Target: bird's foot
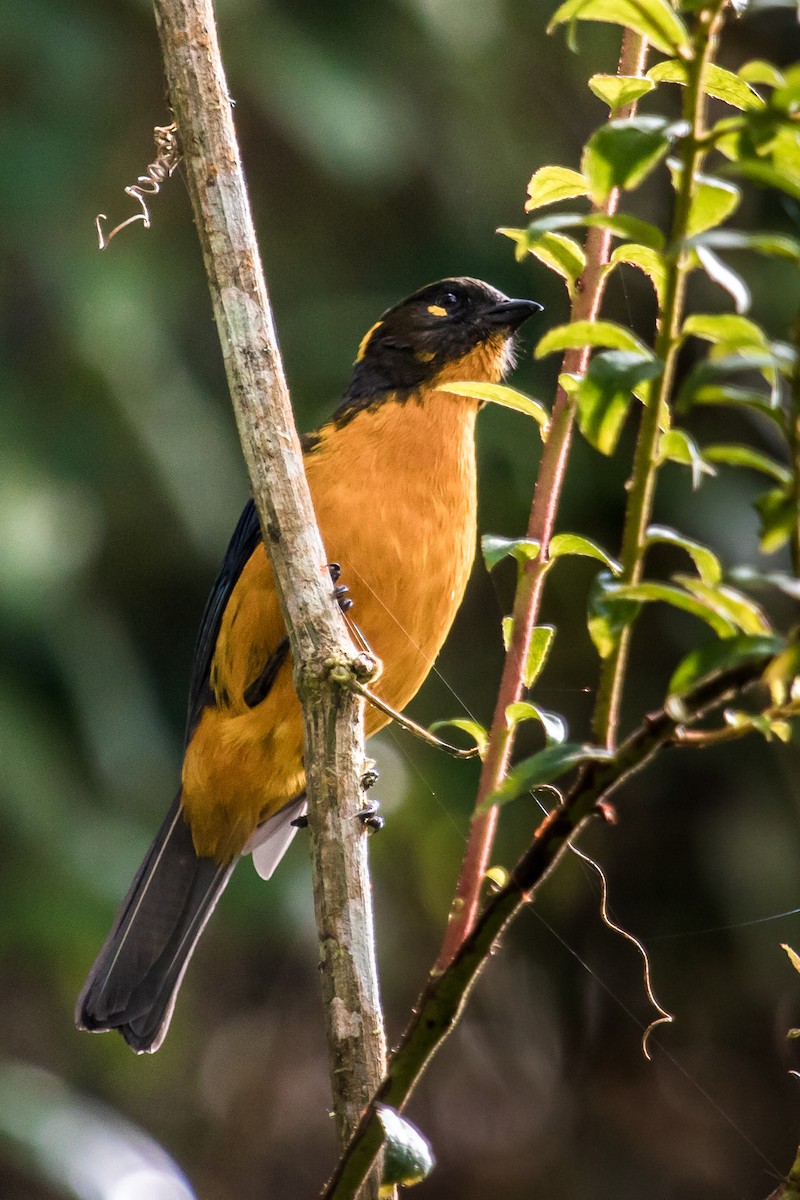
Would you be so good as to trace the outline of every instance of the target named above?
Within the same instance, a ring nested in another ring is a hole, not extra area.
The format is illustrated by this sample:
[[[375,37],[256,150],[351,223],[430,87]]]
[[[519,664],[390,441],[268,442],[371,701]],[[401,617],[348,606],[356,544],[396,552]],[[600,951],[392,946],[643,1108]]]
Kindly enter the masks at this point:
[[[341,576],[341,565],[336,562],[327,564],[332,583],[334,584],[333,597],[338,604],[342,612],[345,613],[353,607],[353,600],[349,596],[349,588],[345,585],[337,583]]]
[[[304,829],[308,828],[308,818],[307,814],[303,814],[291,820],[290,825],[298,829]]]
[[[378,803],[376,799],[356,814],[356,818],[361,823],[363,828],[368,831],[374,833],[379,831],[384,827],[385,821],[378,813]]]
[[[360,780],[362,790],[367,791],[375,785],[379,778],[379,772],[374,760],[368,759],[365,762],[365,767]]]

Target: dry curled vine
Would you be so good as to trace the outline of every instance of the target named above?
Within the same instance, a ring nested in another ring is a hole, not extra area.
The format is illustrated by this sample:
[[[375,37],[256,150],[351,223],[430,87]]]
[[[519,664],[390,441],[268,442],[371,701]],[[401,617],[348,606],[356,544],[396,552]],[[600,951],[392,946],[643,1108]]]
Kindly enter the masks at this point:
[[[179,164],[181,157],[180,141],[176,123],[167,126],[154,128],[154,138],[157,156],[146,168],[146,174],[139,176],[136,183],[125,188],[125,193],[138,202],[142,211],[135,213],[115,226],[107,236],[104,232],[101,223],[108,219],[105,213],[99,213],[95,219],[100,251],[105,249],[118,232],[127,226],[137,221],[142,221],[146,230],[151,226],[150,216],[145,196],[155,196],[159,193],[162,183],[171,176]]]

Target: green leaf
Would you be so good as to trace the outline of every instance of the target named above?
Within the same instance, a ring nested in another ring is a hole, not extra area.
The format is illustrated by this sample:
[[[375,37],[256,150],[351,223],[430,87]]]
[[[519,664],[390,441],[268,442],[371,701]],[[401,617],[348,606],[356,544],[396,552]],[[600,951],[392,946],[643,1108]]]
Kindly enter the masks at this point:
[[[779,571],[773,572],[762,572],[748,566],[741,566],[731,569],[730,576],[735,582],[750,586],[760,586],[773,587],[796,600],[800,600],[800,578]]]
[[[579,556],[588,557],[598,560],[608,567],[614,576],[621,572],[621,565],[595,542],[582,536],[570,533],[562,533],[554,536],[550,542],[548,556],[551,561],[563,556]]]
[[[608,270],[612,270],[620,264],[627,264],[636,267],[647,275],[652,282],[659,304],[662,305],[666,278],[666,264],[664,256],[650,246],[637,244],[626,243],[615,248],[609,259]]]
[[[530,539],[510,539],[495,535],[484,535],[481,539],[481,548],[487,570],[491,571],[502,559],[508,556],[514,557],[520,565],[538,556],[539,550],[539,543]]]
[[[748,232],[726,229],[722,230],[712,230],[695,238],[695,244],[709,246],[716,249],[749,250],[766,255],[788,259],[794,262],[800,261],[800,240],[787,235],[767,232]]]
[[[529,212],[541,207],[563,200],[588,195],[588,182],[582,174],[561,166],[544,166],[534,173],[529,182],[527,190],[529,198],[525,205],[525,211]]]
[[[577,387],[578,420],[581,431],[588,441],[603,454],[613,454],[633,397],[633,389],[643,381],[657,378],[663,370],[660,361],[634,352],[611,350],[596,355],[591,359],[586,374]]]
[[[474,398],[514,410],[530,417],[546,432],[549,424],[549,415],[543,404],[533,398],[506,385],[485,382],[477,383],[468,382],[460,383],[439,384],[438,390]]]
[[[505,715],[510,730],[514,728],[519,724],[529,720],[535,720],[541,723],[548,743],[560,744],[565,741],[567,730],[566,723],[560,715],[549,712],[527,701],[518,701],[507,706]]]
[[[755,501],[755,507],[760,517],[760,549],[765,554],[773,553],[785,545],[793,533],[798,518],[798,514],[790,485],[769,490]]]
[[[671,528],[653,524],[647,531],[647,545],[660,544],[669,544],[684,550],[692,559],[702,581],[710,585],[718,583],[722,577],[722,567],[715,554],[702,544]]]
[[[781,943],[781,947],[786,953],[791,963],[796,971],[800,972],[800,957],[787,943]],[[796,1031],[794,1036],[798,1036],[800,1031]]]
[[[695,490],[700,486],[704,474],[712,476],[716,474],[713,467],[706,461],[695,441],[689,434],[682,430],[673,428],[661,434],[659,445],[659,462],[670,461],[690,467],[692,474],[692,485]]]
[[[729,621],[745,634],[756,635],[771,633],[771,627],[765,615],[757,603],[730,585],[719,583],[709,585],[693,577],[680,574],[674,576],[675,581],[682,585],[698,599],[706,604],[725,620]]]
[[[665,0],[568,0],[557,9],[548,26],[548,33],[561,24],[578,20],[607,22],[628,27],[640,34],[656,48],[666,54],[676,53],[680,50],[688,51],[691,46],[691,40],[685,25]]]
[[[663,602],[698,617],[707,623],[719,637],[732,636],[736,631],[735,624],[720,613],[715,605],[691,594],[679,587],[653,581],[649,581],[637,584],[616,584],[609,587],[610,594],[618,599],[634,600],[642,603],[655,602]]]
[[[568,228],[589,227],[608,228],[616,237],[633,239],[656,250],[662,249],[664,245],[664,235],[657,227],[646,221],[627,213],[608,214],[601,212],[586,213],[564,212],[557,212],[540,216],[531,221],[526,231],[503,228],[497,231],[514,239],[518,246],[518,258],[521,247],[523,255],[529,248],[529,244],[539,238],[542,234]],[[524,243],[520,235],[526,232],[528,236]]]
[[[741,176],[758,185],[783,191],[795,199],[800,199],[800,179],[795,172],[762,160],[754,158],[739,158],[736,162],[726,165],[723,169],[725,173]]]
[[[785,81],[780,71],[771,63],[761,60],[752,60],[742,66],[737,73],[746,83],[755,84],[763,84],[770,87],[781,87]]]
[[[621,633],[637,617],[641,604],[629,600],[619,599],[610,590],[616,585],[610,574],[601,571],[593,582],[589,595],[588,612],[588,630],[599,656],[603,659],[609,656],[618,644]]]
[[[601,74],[596,74],[589,79],[588,86],[595,95],[608,106],[612,115],[626,105],[633,103],[653,89],[655,85],[651,80],[643,76],[628,76]]]
[[[791,471],[768,456],[748,446],[740,444],[718,443],[704,447],[704,455],[709,461],[722,463],[729,465],[748,468],[766,474],[778,482],[786,484],[791,481]]]
[[[705,677],[778,654],[784,644],[781,639],[773,636],[759,636],[737,635],[733,637],[713,641],[689,653],[677,666],[668,685],[668,694],[672,696],[686,692],[697,682]]]
[[[750,292],[743,279],[723,262],[705,245],[697,245],[696,253],[702,267],[710,280],[723,288],[732,297],[737,313],[746,312],[750,306]]]
[[[513,616],[507,615],[502,618],[501,626],[503,642],[505,651],[508,652],[512,640],[514,623]]]
[[[696,173],[695,178],[695,186],[691,209],[687,226],[687,236],[691,238],[721,224],[737,207],[741,197],[740,189],[723,179]],[[675,190],[679,188],[683,165],[678,159],[670,159],[668,163]]]
[[[487,812],[494,804],[501,805],[513,800],[539,786],[552,782],[574,768],[590,761],[613,761],[614,753],[604,748],[586,744],[565,742],[558,745],[551,745],[515,766],[495,793],[487,797],[477,808],[477,812]]]
[[[558,274],[565,280],[570,298],[574,297],[576,284],[586,267],[586,258],[582,247],[572,239],[563,234],[552,232],[545,232],[534,238],[528,237],[527,251],[544,265]]]
[[[391,1107],[378,1103],[375,1107],[375,1112],[384,1132],[383,1173],[379,1196],[390,1197],[396,1186],[410,1187],[424,1180],[433,1170],[435,1161],[430,1143],[414,1124]]]
[[[587,321],[583,320],[556,326],[545,334],[536,347],[535,355],[537,359],[552,353],[572,348],[581,348],[586,346],[615,349],[637,353],[646,358],[653,358],[652,350],[627,329],[613,322],[607,321]]]
[[[654,123],[644,124],[645,118],[640,117],[609,122],[599,127],[585,144],[582,159],[582,169],[589,181],[592,200],[598,207],[604,203],[614,188],[629,190],[636,189],[666,155],[670,142],[665,123],[658,117]]]
[[[772,741],[775,737],[784,742],[790,742],[792,733],[790,724],[787,720],[775,716],[767,712],[763,713],[755,713],[726,709],[724,713],[725,723],[732,728],[747,732],[753,732],[760,733],[768,741]]]
[[[726,342],[736,344],[737,348],[754,347],[769,349],[769,343],[765,333],[756,323],[742,316],[727,313],[723,314],[693,314],[685,319],[682,330],[682,337],[693,336],[714,343]]]
[[[783,705],[790,700],[797,701],[800,696],[798,685],[800,681],[800,641],[791,641],[773,660],[766,668],[763,677],[769,688],[772,700],[775,705]]]
[[[732,73],[714,64],[708,64],[704,74],[704,90],[706,94],[723,101],[740,110],[764,108],[764,101],[748,84],[741,76]],[[672,59],[658,63],[647,72],[647,77],[654,81],[687,85],[689,77],[688,65],[681,61]]]
[[[488,744],[488,731],[479,723],[471,719],[463,718],[454,718],[436,721],[429,726],[429,731],[434,733],[444,728],[450,727],[458,729],[468,734],[473,740],[479,751],[479,757],[483,760]]]
[[[555,635],[555,627],[551,625],[543,625],[535,627],[532,631],[529,649],[523,671],[523,683],[526,688],[531,688],[540,675],[546,663]]]

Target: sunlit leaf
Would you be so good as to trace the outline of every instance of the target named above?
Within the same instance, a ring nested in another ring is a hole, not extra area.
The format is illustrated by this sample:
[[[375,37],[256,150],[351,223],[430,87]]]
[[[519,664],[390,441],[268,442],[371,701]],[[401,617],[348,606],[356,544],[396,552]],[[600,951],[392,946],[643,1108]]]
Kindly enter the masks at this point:
[[[743,633],[753,635],[767,634],[771,632],[771,626],[760,606],[752,599],[730,585],[717,582],[711,586],[691,576],[676,574],[674,578],[676,582],[682,585],[698,599],[713,609],[716,613],[736,626]]]
[[[774,636],[759,636],[737,635],[711,642],[690,652],[679,664],[673,674],[668,686],[668,695],[677,695],[687,691],[698,681],[710,675],[729,670],[741,665],[767,660],[782,650],[783,640]]]
[[[608,106],[612,115],[626,105],[633,103],[653,89],[655,85],[651,80],[643,76],[631,76],[596,74],[589,79],[588,84],[591,91]]]
[[[546,432],[549,422],[549,415],[543,404],[533,398],[506,385],[484,382],[479,383],[467,382],[461,383],[457,382],[438,385],[439,390],[478,399],[517,411],[531,418]]]
[[[791,487],[787,485],[771,489],[756,499],[754,505],[760,517],[760,548],[764,554],[771,554],[785,545],[794,532],[798,518],[798,514]]]
[[[506,709],[506,718],[510,729],[525,721],[537,720],[542,726],[548,743],[560,744],[564,742],[567,732],[566,723],[560,715],[549,712],[527,701],[521,701],[510,704]]]
[[[659,525],[651,525],[647,532],[647,544],[669,544],[681,549],[691,557],[702,581],[707,584],[716,584],[722,578],[722,567],[716,555],[704,545],[671,528]]]
[[[674,428],[662,433],[659,442],[659,461],[670,461],[690,467],[692,474],[692,485],[695,490],[699,487],[702,481],[703,475],[713,476],[715,472],[713,467],[707,462],[693,438],[683,430]]]
[[[514,557],[520,565],[538,556],[539,550],[539,542],[529,539],[511,539],[495,535],[483,535],[481,539],[481,547],[486,567],[490,571],[503,559],[508,556]]]
[[[787,943],[781,943],[781,947],[786,953],[791,963],[796,971],[800,972],[800,957]]]
[[[501,627],[503,642],[505,651],[508,652],[512,640],[514,624],[513,616],[507,615],[502,618]]]
[[[515,766],[495,793],[487,797],[478,807],[477,812],[484,812],[494,805],[502,805],[527,793],[532,789],[554,781],[576,767],[591,761],[612,761],[614,756],[612,752],[604,748],[586,744],[566,742],[558,745],[551,745]]]
[[[708,64],[704,73],[704,90],[706,94],[723,101],[740,110],[764,108],[764,101],[748,84],[741,76],[732,73],[714,64]],[[654,81],[687,85],[689,78],[689,70],[686,63],[674,59],[660,62],[648,70],[647,77]]]
[[[772,64],[763,60],[752,60],[740,67],[737,73],[741,79],[750,84],[763,84],[770,87],[781,87],[784,82],[784,77],[778,69]]]
[[[742,348],[755,346],[769,350],[769,344],[766,334],[756,323],[743,316],[728,313],[718,314],[695,313],[685,319],[682,330],[682,336],[694,336],[715,343],[723,342],[735,344]]]
[[[589,181],[592,199],[597,206],[603,204],[614,188],[632,190],[639,186],[648,175],[666,155],[670,141],[663,118],[645,123],[645,118],[639,117],[611,121],[599,127],[585,144],[581,164],[583,172]]]
[[[612,576],[605,572],[600,572],[593,582],[589,596],[587,625],[590,636],[600,657],[604,659],[612,653],[618,643],[622,631],[636,618],[641,606],[638,602],[617,597],[612,590],[615,585]]]
[[[743,177],[758,185],[783,191],[795,199],[800,199],[800,177],[793,171],[756,158],[738,158],[735,163],[727,164],[723,169],[728,173]]]
[[[616,584],[609,587],[610,595],[619,599],[634,600],[642,603],[655,602],[662,602],[687,612],[703,620],[721,637],[732,636],[736,631],[736,624],[722,614],[716,604],[706,599],[702,599],[679,587],[655,581],[647,581],[637,584]]]
[[[800,642],[793,641],[783,649],[766,667],[763,677],[769,688],[773,703],[780,706],[791,700],[795,701],[800,698],[798,691],[798,681],[800,681]]]
[[[555,212],[534,218],[527,227],[527,231],[503,228],[497,231],[514,239],[524,255],[529,249],[528,243],[537,239],[544,233],[579,227],[597,227],[609,229],[614,236],[634,240],[659,251],[664,245],[664,235],[656,226],[640,218],[627,213],[610,214],[601,212],[586,213],[566,212]],[[521,235],[526,232],[528,237],[524,241]]]
[[[529,649],[523,672],[523,682],[526,688],[532,687],[541,673],[546,663],[555,635],[555,627],[551,625],[543,625],[535,627],[532,631]]]
[[[621,572],[621,565],[596,543],[588,538],[570,533],[562,533],[554,536],[550,542],[548,556],[551,561],[564,556],[577,556],[588,557],[601,561],[615,576]]]
[[[732,297],[737,313],[743,313],[749,309],[751,299],[749,290],[743,279],[720,259],[705,245],[697,245],[696,252],[699,260],[709,279],[723,288]]]
[[[468,734],[473,740],[478,749],[480,758],[484,757],[488,744],[488,731],[479,723],[469,718],[454,718],[434,722],[429,727],[429,732],[436,733],[442,729],[450,727],[458,729]]]
[[[691,39],[685,26],[666,0],[568,0],[557,9],[548,26],[548,33],[561,24],[577,20],[608,22],[630,28],[641,35],[656,48],[666,54],[690,49]]]
[[[426,1178],[434,1168],[435,1161],[430,1143],[413,1123],[394,1109],[383,1104],[375,1104],[375,1111],[384,1132],[383,1163],[383,1173],[379,1196],[390,1197],[396,1186],[410,1187]]]
[[[529,236],[527,240],[527,251],[544,265],[558,274],[565,280],[570,298],[575,295],[575,285],[586,267],[586,257],[581,245],[562,233],[545,232],[537,236]]]
[[[695,183],[691,209],[687,225],[687,236],[691,238],[721,224],[737,207],[741,197],[739,189],[724,179],[696,173],[694,177]],[[673,158],[668,163],[674,187],[678,189],[684,164]],[[693,245],[701,244],[699,239]]]
[[[775,257],[784,258],[795,262],[800,261],[800,240],[785,234],[765,232],[749,232],[727,229],[710,230],[694,239],[694,244],[704,245],[717,249],[748,250]]]
[[[788,721],[766,712],[762,713],[755,713],[736,710],[726,709],[724,713],[724,721],[730,727],[745,732],[755,732],[761,734],[768,741],[772,741],[775,737],[784,742],[788,742],[791,738],[791,727]]]
[[[716,443],[705,447],[703,453],[709,461],[722,463],[729,465],[748,468],[766,474],[780,483],[790,483],[792,473],[784,466],[778,463],[767,455],[743,444]]]
[[[736,582],[748,586],[760,586],[773,587],[796,600],[800,600],[800,579],[781,571],[769,572],[763,572],[749,566],[740,566],[732,568],[729,576]]]
[[[599,321],[578,321],[563,325],[556,326],[545,334],[536,347],[535,358],[541,358],[551,353],[573,348],[581,348],[586,346],[622,350],[636,353],[646,358],[653,358],[652,350],[648,347],[629,330],[613,322],[603,320]]]
[[[563,200],[588,195],[588,181],[580,173],[561,166],[544,166],[534,173],[528,185],[528,200],[525,205],[525,211],[530,211]]]
[[[633,389],[643,381],[658,378],[663,368],[659,361],[636,352],[611,350],[596,355],[591,359],[586,374],[577,387],[578,420],[581,431],[588,441],[602,453],[609,455],[614,452],[633,397]]]
[[[625,243],[615,248],[609,259],[609,270],[623,263],[636,267],[647,275],[652,283],[660,305],[663,301],[664,289],[666,277],[666,264],[664,256],[650,246],[637,244]]]

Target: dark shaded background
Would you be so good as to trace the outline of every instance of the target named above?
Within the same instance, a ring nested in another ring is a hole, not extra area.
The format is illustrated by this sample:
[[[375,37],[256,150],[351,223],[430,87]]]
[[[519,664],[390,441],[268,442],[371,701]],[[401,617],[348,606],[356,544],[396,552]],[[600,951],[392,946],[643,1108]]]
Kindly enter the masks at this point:
[[[164,1175],[122,1169],[139,1144],[126,1118],[170,1151],[204,1200],[311,1197],[332,1165],[333,1148],[306,849],[301,836],[269,889],[243,864],[194,958],[168,1041],[156,1057],[135,1058],[118,1038],[80,1036],[72,1027],[73,1001],[128,882],[176,787],[191,651],[203,601],[247,491],[185,187],[177,174],[152,205],[153,230],[134,226],[98,254],[92,220],[101,209],[115,222],[133,211],[122,191],[152,158],[151,127],[168,122],[154,23],[147,3],[10,1],[0,5],[0,236],[3,252],[0,441],[0,1197],[33,1200],[66,1193],[129,1200],[180,1195]],[[440,1167],[419,1198],[764,1197],[790,1163],[800,1131],[800,1094],[786,1028],[800,1022],[800,985],[778,942],[800,943],[799,919],[757,920],[800,905],[798,749],[749,741],[717,753],[671,754],[620,798],[618,829],[594,828],[586,844],[608,869],[614,915],[648,943],[657,992],[677,1016],[646,1064],[638,1042],[649,1016],[636,953],[599,924],[597,881],[579,862],[567,862],[488,967],[461,1026],[426,1076],[410,1111],[434,1143]],[[515,0],[398,0],[385,4],[229,0],[219,3],[222,41],[274,308],[301,430],[321,422],[343,389],[359,338],[383,308],[417,286],[446,274],[472,274],[545,303],[548,324],[566,317],[564,287],[534,263],[519,265],[495,226],[521,224],[527,178],[546,161],[577,166],[580,143],[605,111],[583,83],[590,72],[614,69],[619,34],[602,26],[580,30],[580,57],[543,31],[552,6]],[[397,1037],[437,948],[464,841],[477,773],[389,732],[378,743],[386,831],[372,842],[381,974],[391,1037]],[[477,567],[453,637],[412,712],[423,721],[468,713],[488,721],[501,663],[499,617],[510,608],[512,578]],[[545,615],[560,631],[538,698],[585,737],[597,667],[582,615],[594,565],[574,559],[552,574]],[[692,494],[685,471],[665,471],[657,516],[711,542],[727,564],[756,557],[755,479],[727,471]],[[481,532],[518,533],[524,528],[538,447],[534,430],[516,415],[492,410],[480,419]],[[612,463],[578,444],[560,525],[616,548],[630,438]],[[640,622],[628,712],[657,703],[672,667],[698,633],[690,619],[655,610]],[[786,8],[748,17],[728,32],[725,61],[772,55],[783,64],[800,56],[796,19]],[[788,267],[745,262],[759,319],[782,337],[800,302],[799,282]],[[643,280],[630,270],[610,291],[610,313],[648,333],[653,307]],[[756,191],[736,220],[798,232],[796,210]],[[495,860],[509,865],[528,837],[536,812],[521,801],[506,814]],[[525,355],[516,383],[549,401],[557,365]],[[694,425],[699,438],[765,435],[719,413]],[[635,202],[639,214],[663,220],[669,199],[662,175]],[[725,306],[720,293],[702,292],[697,301]]]

